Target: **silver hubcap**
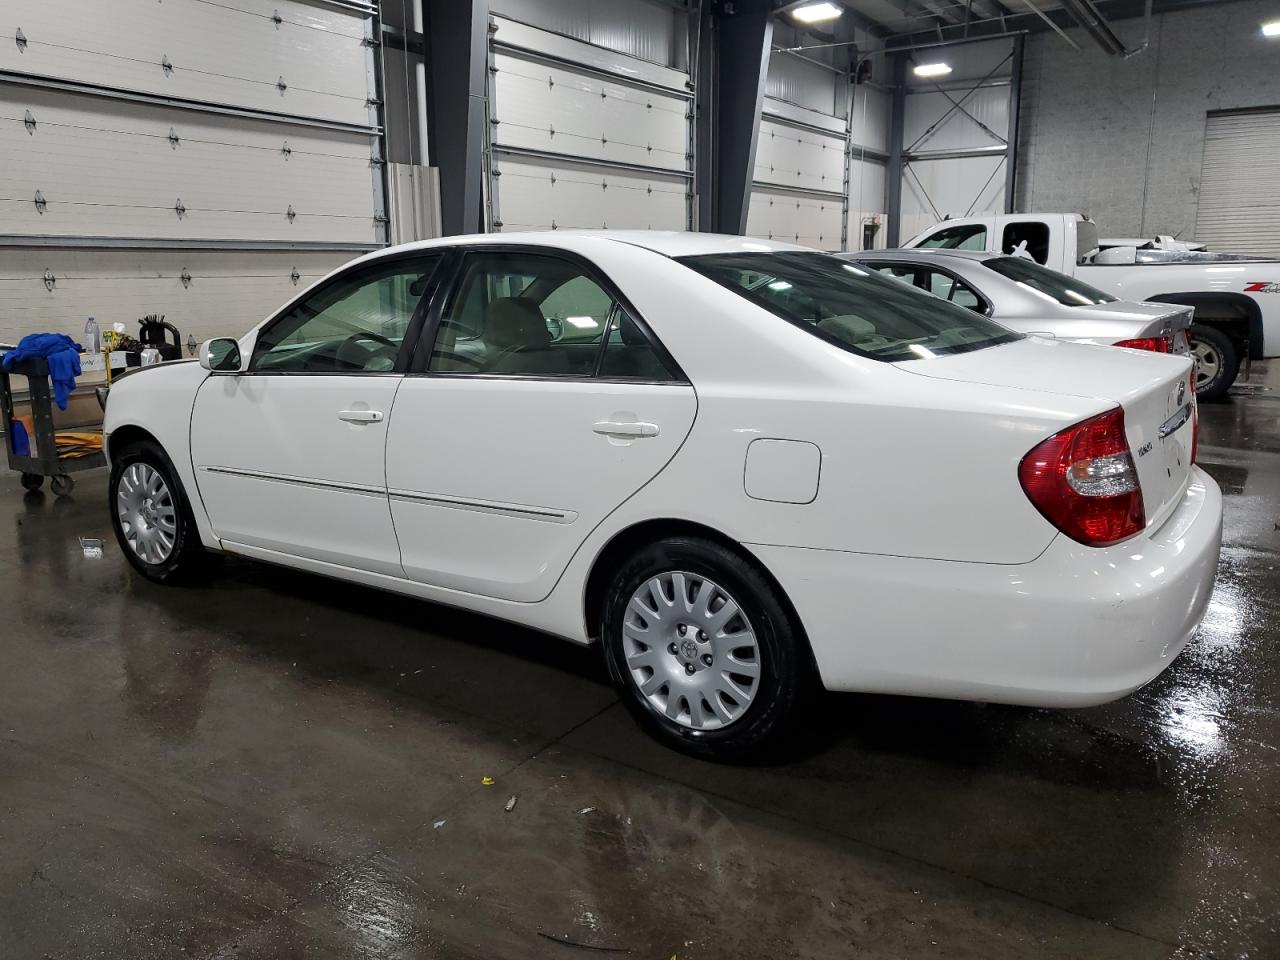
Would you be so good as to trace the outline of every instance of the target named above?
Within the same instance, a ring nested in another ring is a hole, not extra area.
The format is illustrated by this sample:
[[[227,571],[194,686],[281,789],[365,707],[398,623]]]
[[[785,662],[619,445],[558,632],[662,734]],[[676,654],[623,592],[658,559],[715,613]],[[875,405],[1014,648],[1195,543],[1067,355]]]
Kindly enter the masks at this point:
[[[629,602],[623,625],[624,654],[630,678],[649,703],[669,719],[687,728],[702,730],[720,729],[738,720],[749,707],[759,689],[761,669],[759,649],[754,631],[736,602],[723,588],[706,578],[688,572],[668,572],[653,577],[635,591]]]
[[[123,471],[117,490],[116,503],[119,520],[125,538],[138,557],[151,565],[164,562],[172,552],[176,536],[176,509],[171,493],[160,473],[146,463],[135,462]]]
[[[1191,344],[1196,364],[1196,384],[1198,389],[1206,385],[1216,378],[1221,366],[1221,358],[1217,350],[1211,345],[1203,341],[1196,340]]]

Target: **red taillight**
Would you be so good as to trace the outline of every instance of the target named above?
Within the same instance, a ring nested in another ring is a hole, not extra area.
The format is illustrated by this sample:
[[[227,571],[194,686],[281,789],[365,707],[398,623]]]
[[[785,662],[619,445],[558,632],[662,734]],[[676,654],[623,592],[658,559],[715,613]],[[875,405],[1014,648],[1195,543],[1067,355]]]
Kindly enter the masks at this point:
[[[1163,353],[1170,353],[1171,345],[1169,338],[1158,337],[1160,338],[1142,338],[1117,341],[1113,346]]]
[[[1032,504],[1057,528],[1076,541],[1091,546],[1108,546],[1137,534],[1145,528],[1145,512],[1137,473],[1125,433],[1123,409],[1117,408],[1073,426],[1040,443],[1025,456],[1019,466],[1019,481]]]

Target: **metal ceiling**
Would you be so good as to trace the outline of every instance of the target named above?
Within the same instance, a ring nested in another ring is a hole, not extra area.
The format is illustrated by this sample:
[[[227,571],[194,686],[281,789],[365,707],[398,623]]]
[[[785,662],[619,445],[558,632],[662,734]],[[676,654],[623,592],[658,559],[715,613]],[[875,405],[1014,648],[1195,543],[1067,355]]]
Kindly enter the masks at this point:
[[[1149,6],[1154,14],[1241,0],[833,0],[846,12],[839,26],[828,26],[833,39],[845,40],[852,34],[869,34],[889,46],[954,40],[1015,32],[1053,29],[1061,34],[1068,28],[1082,28],[1085,41],[1116,55],[1133,52],[1113,33],[1112,22],[1145,15]],[[796,5],[795,0],[777,4],[782,11]],[[821,33],[824,25],[815,25],[812,32]]]

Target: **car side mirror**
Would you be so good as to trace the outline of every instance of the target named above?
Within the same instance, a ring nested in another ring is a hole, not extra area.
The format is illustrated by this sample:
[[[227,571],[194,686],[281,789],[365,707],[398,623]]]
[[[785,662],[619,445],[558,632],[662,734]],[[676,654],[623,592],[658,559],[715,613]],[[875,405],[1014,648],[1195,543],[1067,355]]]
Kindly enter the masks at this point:
[[[215,338],[204,342],[200,347],[199,356],[200,365],[205,369],[214,372],[239,372],[243,366],[238,342],[231,338]]]

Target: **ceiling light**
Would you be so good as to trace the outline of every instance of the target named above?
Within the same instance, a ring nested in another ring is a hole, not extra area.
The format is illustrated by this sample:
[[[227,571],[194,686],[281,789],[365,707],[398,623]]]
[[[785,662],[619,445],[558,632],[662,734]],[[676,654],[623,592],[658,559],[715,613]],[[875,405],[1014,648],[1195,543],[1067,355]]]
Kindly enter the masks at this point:
[[[951,66],[946,63],[939,62],[937,63],[921,64],[917,65],[913,68],[913,72],[916,76],[927,78],[944,76],[952,72]]]
[[[1280,20],[1264,23],[1262,26],[1262,32],[1265,37],[1280,37]]]
[[[842,15],[842,9],[830,2],[817,2],[802,5],[791,10],[790,15],[796,20],[803,23],[817,23],[836,19]]]

